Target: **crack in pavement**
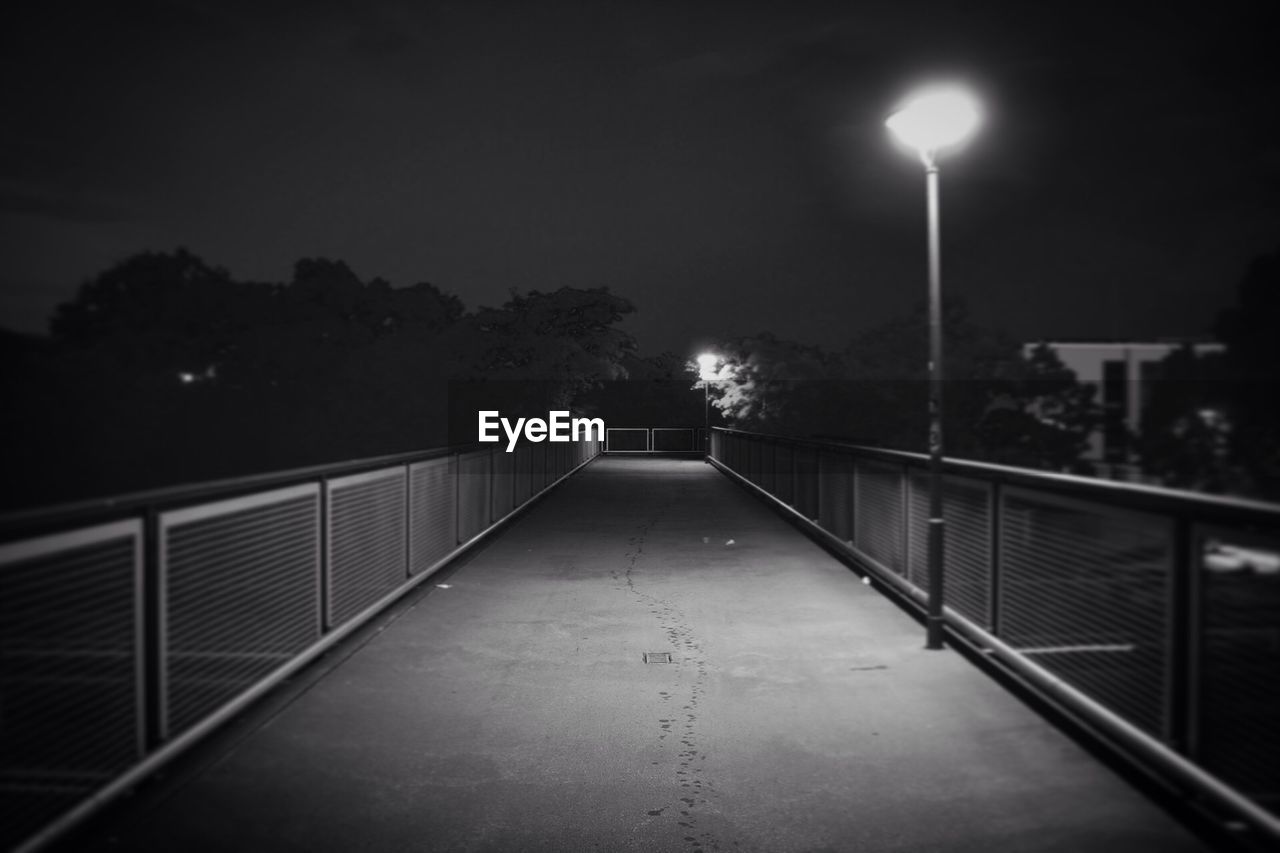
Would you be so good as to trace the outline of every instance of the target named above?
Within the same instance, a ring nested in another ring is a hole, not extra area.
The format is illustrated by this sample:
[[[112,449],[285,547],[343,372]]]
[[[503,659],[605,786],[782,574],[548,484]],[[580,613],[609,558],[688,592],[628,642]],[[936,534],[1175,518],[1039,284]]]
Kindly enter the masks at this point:
[[[685,832],[683,839],[693,853],[722,850],[722,841],[711,831],[699,829],[699,816],[718,795],[716,785],[705,772],[706,750],[701,748],[697,723],[699,704],[706,690],[708,666],[702,643],[682,610],[672,601],[641,591],[636,585],[634,573],[644,553],[645,540],[686,490],[682,485],[674,497],[660,507],[649,520],[638,525],[636,534],[629,539],[625,574],[612,571],[615,581],[625,581],[625,589],[656,618],[663,633],[678,654],[671,689],[659,691],[659,701],[665,709],[658,721],[658,747],[665,750],[668,737],[679,738],[680,749],[675,756],[677,761],[674,778],[679,796],[661,807],[648,810],[648,816],[659,817],[671,810],[678,826]],[[683,684],[690,664],[693,668],[692,683]],[[652,761],[653,765],[662,765],[664,761]],[[735,840],[731,847],[740,847]]]

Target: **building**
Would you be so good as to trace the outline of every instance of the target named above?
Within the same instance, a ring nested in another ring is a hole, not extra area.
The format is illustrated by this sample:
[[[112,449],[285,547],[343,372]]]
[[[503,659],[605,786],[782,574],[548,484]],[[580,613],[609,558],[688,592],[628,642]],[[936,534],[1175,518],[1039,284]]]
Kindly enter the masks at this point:
[[[1189,344],[1199,356],[1226,351],[1222,343],[1184,340],[1165,340],[1156,342],[1092,342],[1048,341],[1042,342],[1053,350],[1064,365],[1074,371],[1079,381],[1093,384],[1098,390],[1095,398],[1103,409],[1103,426],[1090,437],[1090,446],[1084,458],[1099,464],[1105,474],[1126,479],[1135,478],[1137,474],[1131,436],[1139,434],[1142,428],[1142,416],[1154,381],[1159,379],[1163,360],[1176,349]],[[1024,344],[1024,354],[1028,354],[1041,343]]]

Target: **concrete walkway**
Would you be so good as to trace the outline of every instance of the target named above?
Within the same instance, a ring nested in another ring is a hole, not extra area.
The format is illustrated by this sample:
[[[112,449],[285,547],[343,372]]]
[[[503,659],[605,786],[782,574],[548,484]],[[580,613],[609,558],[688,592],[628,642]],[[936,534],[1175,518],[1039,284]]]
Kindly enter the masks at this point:
[[[110,850],[329,851],[1012,851],[1186,851],[1203,849],[1185,830],[954,652],[925,652],[922,629],[844,567],[729,480],[699,461],[597,459],[435,588],[329,675],[230,748],[220,760],[111,832]],[[644,652],[671,652],[673,663],[644,663]]]

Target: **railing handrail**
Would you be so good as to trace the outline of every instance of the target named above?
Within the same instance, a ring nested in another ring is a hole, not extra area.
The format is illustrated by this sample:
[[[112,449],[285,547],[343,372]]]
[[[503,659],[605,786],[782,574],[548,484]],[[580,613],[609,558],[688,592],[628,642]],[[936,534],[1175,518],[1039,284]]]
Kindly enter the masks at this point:
[[[1239,837],[1280,843],[1280,816],[1262,804],[1275,788],[1274,778],[1256,771],[1256,766],[1275,767],[1276,740],[1249,743],[1247,760],[1222,732],[1239,723],[1256,725],[1258,699],[1250,691],[1270,661],[1256,643],[1229,641],[1235,629],[1275,631],[1266,588],[1280,540],[1280,504],[951,459],[944,467],[962,489],[943,489],[944,519],[961,558],[945,562],[948,587],[962,592],[942,605],[953,638],[1009,673],[1050,704],[1067,712],[1116,757],[1178,795],[1204,804],[1205,814],[1238,827]],[[913,475],[924,471],[928,456],[831,440],[779,436],[718,427],[713,430],[711,463],[788,514],[803,530],[922,615],[933,592],[927,572],[927,483]],[[1118,629],[1129,638],[1125,651],[1148,656],[1114,669],[1087,656],[1102,651]],[[1216,686],[1226,691],[1211,706],[1206,691]],[[1235,564],[1229,548],[1255,555]],[[1076,655],[1054,663],[1042,653]]]
[[[975,476],[981,479],[1081,495],[1105,502],[1180,515],[1192,514],[1208,518],[1229,518],[1237,523],[1241,521],[1275,524],[1280,523],[1280,504],[1235,496],[1217,495],[1148,484],[1117,481],[944,456],[943,465],[945,472]],[[926,466],[929,460],[928,454],[867,446],[833,439],[804,438],[714,426],[711,431],[819,449],[834,449],[888,461]]]
[[[232,497],[245,493],[348,475],[384,467],[417,463],[446,456],[490,449],[496,445],[473,442],[334,462],[135,491],[0,513],[0,538],[37,533],[46,528],[59,528],[71,523],[90,521],[108,521],[135,515],[150,508],[170,509],[218,498]]]
[[[18,820],[0,820],[0,844],[20,842],[14,853],[32,853],[47,847],[345,637],[462,553],[481,542],[599,454],[601,441],[556,444],[522,443],[512,454],[496,444],[476,442],[138,492],[0,516],[0,569],[16,568],[7,612],[22,612],[1,639],[46,640],[26,614],[38,614],[58,631],[109,645],[124,667],[113,682],[91,681],[91,702],[107,691],[120,709],[105,735],[88,716],[56,716],[83,685],[81,656],[92,655],[91,642],[72,643],[55,673],[71,693],[50,694],[46,675],[35,686],[15,675],[15,706],[28,709],[12,733],[24,733],[35,747],[68,740],[74,747],[68,755],[50,759],[51,772],[77,772],[86,765],[95,775],[56,803],[40,789],[31,795],[38,808]],[[240,643],[249,652],[231,669],[217,672],[217,689],[209,689],[209,674],[193,676],[175,661]],[[7,761],[13,786],[28,794],[43,782],[27,768]],[[82,619],[85,597],[106,590],[91,619]],[[396,538],[386,548],[349,547],[373,536]],[[245,536],[250,544],[230,556],[224,546],[234,536]],[[107,742],[115,751],[103,758],[83,744]],[[63,594],[87,577],[98,584],[76,594]],[[263,613],[271,617],[269,637],[253,625]]]

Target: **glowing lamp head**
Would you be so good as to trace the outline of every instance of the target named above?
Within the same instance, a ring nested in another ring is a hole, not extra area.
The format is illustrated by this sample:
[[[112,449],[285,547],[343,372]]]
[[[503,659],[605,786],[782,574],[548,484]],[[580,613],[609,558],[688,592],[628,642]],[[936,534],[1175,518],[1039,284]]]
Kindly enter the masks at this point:
[[[708,380],[715,379],[718,372],[717,366],[719,358],[716,355],[708,353],[700,354],[696,359],[699,367],[699,378],[703,380]]]
[[[931,152],[961,142],[975,131],[980,122],[980,111],[976,100],[961,88],[948,87],[927,90],[915,96],[902,108],[886,119],[886,125],[902,143],[923,153]]]

